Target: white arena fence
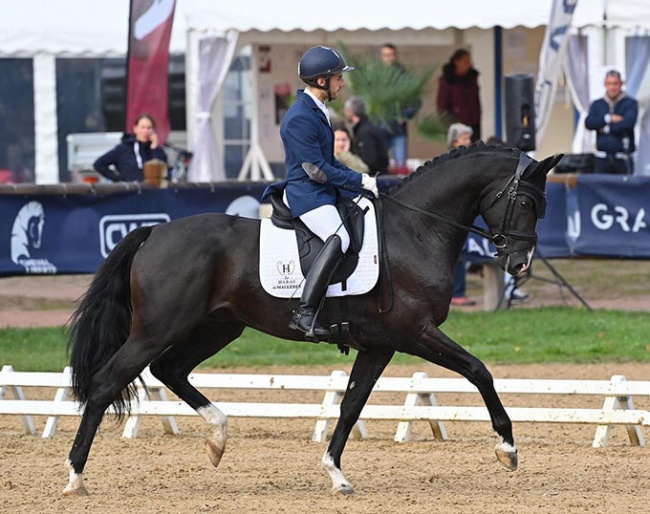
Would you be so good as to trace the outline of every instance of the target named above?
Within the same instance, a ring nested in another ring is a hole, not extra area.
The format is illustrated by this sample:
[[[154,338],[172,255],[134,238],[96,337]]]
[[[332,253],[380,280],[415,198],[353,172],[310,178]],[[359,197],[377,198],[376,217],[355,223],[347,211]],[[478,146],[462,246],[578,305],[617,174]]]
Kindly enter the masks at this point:
[[[646,446],[641,427],[650,425],[650,411],[635,410],[633,396],[650,396],[650,381],[627,381],[623,375],[615,375],[609,380],[496,379],[494,383],[498,394],[539,395],[587,395],[604,397],[601,409],[526,407],[511,407],[506,409],[513,422],[580,424],[597,424],[593,447],[606,447],[611,427],[624,424],[632,445]],[[293,403],[220,402],[214,404],[229,417],[260,418],[312,418],[317,420],[312,436],[313,441],[324,442],[331,422],[340,416],[339,403],[346,389],[348,378],[344,371],[335,371],[329,376],[258,375],[201,373],[190,374],[189,381],[199,389],[317,391],[324,394],[321,404]],[[486,407],[454,406],[439,406],[435,393],[473,393],[480,402],[477,389],[464,378],[430,378],[424,373],[415,373],[410,377],[382,377],[377,382],[372,393],[400,393],[406,395],[403,405],[365,405],[354,431],[358,437],[365,438],[368,434],[363,420],[398,420],[394,439],[398,442],[408,442],[414,421],[427,421],[436,439],[447,440],[444,421],[491,421]],[[54,436],[60,416],[80,416],[78,403],[70,400],[70,367],[61,373],[45,372],[17,372],[10,366],[4,366],[0,372],[0,415],[20,416],[26,433],[37,434],[32,416],[48,416],[41,437],[48,438]],[[126,422],[122,437],[133,438],[137,436],[143,416],[159,416],[166,433],[178,434],[175,416],[193,416],[197,413],[183,402],[169,399],[164,385],[147,370],[141,375],[149,391],[138,385],[138,402],[133,402],[131,415]],[[56,388],[53,400],[48,401],[27,399],[24,388]],[[10,392],[14,399],[6,399]]]

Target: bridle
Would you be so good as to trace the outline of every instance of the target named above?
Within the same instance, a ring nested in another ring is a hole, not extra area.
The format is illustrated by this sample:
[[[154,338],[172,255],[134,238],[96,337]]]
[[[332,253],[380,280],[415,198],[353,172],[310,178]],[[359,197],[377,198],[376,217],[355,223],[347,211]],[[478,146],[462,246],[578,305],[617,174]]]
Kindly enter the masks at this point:
[[[518,163],[514,174],[508,181],[496,194],[494,199],[484,212],[492,208],[505,195],[508,202],[496,234],[475,225],[467,226],[445,216],[414,206],[388,195],[381,193],[384,198],[403,207],[423,215],[473,233],[491,241],[496,248],[499,255],[507,255],[515,251],[506,251],[509,240],[527,241],[533,247],[537,243],[538,237],[535,233],[525,233],[509,229],[517,196],[521,194],[528,196],[533,201],[538,218],[542,218],[545,212],[546,204],[546,196],[545,191],[530,183],[521,180],[523,173],[533,161],[532,159],[522,152],[519,157]]]

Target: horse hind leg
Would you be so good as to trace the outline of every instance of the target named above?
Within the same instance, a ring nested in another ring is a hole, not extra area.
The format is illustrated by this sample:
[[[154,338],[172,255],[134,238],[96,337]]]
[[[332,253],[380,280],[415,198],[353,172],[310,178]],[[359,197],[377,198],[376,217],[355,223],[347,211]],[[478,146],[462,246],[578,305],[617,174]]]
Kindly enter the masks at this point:
[[[151,373],[160,380],[173,392],[189,405],[212,427],[212,431],[205,441],[206,452],[213,466],[218,467],[225,450],[227,439],[227,419],[224,413],[215,406],[201,393],[188,382],[188,374],[199,364],[222,349],[241,335],[244,326],[233,321],[227,322],[210,320],[195,329],[186,340],[173,346],[153,361],[150,366]]]
[[[512,423],[494,387],[492,376],[483,363],[435,327],[426,331],[414,345],[406,348],[400,348],[400,351],[421,357],[433,363],[460,374],[477,387],[489,412],[493,428],[500,438],[495,448],[495,453],[498,461],[511,471],[516,470],[518,465],[517,448],[515,444],[512,429]]]
[[[119,397],[120,393],[134,381],[152,359],[161,351],[161,347],[131,336],[125,343],[93,377],[87,403],[73,445],[65,465],[69,471],[69,481],[62,494],[68,496],[83,496],[88,494],[83,482],[83,472],[96,433],[106,410]]]

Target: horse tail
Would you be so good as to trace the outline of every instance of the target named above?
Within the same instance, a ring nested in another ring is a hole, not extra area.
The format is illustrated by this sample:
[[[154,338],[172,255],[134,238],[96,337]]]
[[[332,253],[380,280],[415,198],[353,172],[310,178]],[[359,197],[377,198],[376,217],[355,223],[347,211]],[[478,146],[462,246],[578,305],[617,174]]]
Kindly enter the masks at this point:
[[[126,341],[131,330],[130,272],[133,259],[142,244],[150,235],[153,227],[141,227],[131,232],[117,245],[97,271],[88,289],[70,320],[71,327],[68,338],[68,350],[72,372],[72,387],[74,395],[82,406],[87,404],[90,394],[93,376],[104,366]],[[129,411],[130,403],[134,391],[130,386],[121,391],[113,403],[118,419]]]

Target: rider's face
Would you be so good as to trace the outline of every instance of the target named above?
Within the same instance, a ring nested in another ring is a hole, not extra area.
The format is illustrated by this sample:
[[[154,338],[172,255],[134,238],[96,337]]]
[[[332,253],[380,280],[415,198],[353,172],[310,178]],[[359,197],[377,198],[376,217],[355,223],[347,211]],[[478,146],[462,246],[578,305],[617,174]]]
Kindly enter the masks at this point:
[[[343,74],[337,74],[331,76],[330,81],[330,94],[332,99],[336,99],[341,91],[345,86],[345,82],[343,78]]]

